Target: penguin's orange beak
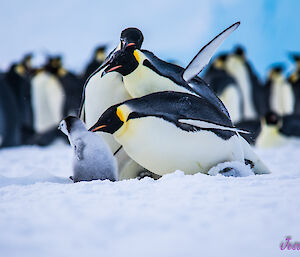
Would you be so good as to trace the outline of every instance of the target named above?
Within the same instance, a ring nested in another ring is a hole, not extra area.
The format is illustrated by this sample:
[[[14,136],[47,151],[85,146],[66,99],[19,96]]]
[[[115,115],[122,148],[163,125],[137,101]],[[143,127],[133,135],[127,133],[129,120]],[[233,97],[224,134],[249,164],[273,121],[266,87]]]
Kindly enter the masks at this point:
[[[95,128],[90,128],[89,130],[93,132],[99,131],[100,129],[105,127],[108,125],[103,125],[99,126]]]

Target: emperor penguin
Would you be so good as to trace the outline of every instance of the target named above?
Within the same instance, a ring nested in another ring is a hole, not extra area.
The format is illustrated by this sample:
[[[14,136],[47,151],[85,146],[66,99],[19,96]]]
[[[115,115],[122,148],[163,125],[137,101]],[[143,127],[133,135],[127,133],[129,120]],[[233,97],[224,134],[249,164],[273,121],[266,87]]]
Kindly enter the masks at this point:
[[[285,78],[283,73],[284,67],[283,65],[274,65],[270,71],[268,77],[265,87],[268,92],[268,97],[269,109],[274,112],[281,116],[291,114],[293,113],[295,101],[292,87]]]
[[[73,163],[73,176],[69,177],[75,182],[84,181],[99,180],[103,180],[108,179],[112,181],[118,180],[117,164],[115,159],[108,146],[102,138],[93,133],[88,131],[85,126],[83,122],[78,118],[73,116],[69,116],[61,121],[59,125],[59,129],[68,136],[69,140],[74,152]]]
[[[64,91],[63,87],[58,78],[58,70],[61,65],[61,61],[60,57],[49,57],[46,64],[42,70],[38,71],[36,75],[32,78],[32,96],[33,118],[34,121],[33,124],[34,129],[38,136],[44,134],[48,136],[47,132],[51,131],[55,134],[57,134],[57,127],[60,122],[64,116],[63,114],[65,99]],[[40,144],[35,140],[34,139],[34,143]],[[39,136],[36,139],[40,138]]]
[[[294,113],[296,114],[300,114],[300,54],[294,53],[290,55],[292,59],[295,63],[295,69],[291,75],[290,75],[288,80],[291,85],[292,85],[294,96],[295,101],[294,108]]]
[[[239,130],[234,127],[230,119],[221,111],[205,99],[188,93],[169,91],[163,91],[150,94],[139,98],[135,98],[113,106],[106,110],[99,119],[89,130],[94,131],[101,131],[113,134],[115,139],[122,145],[129,156],[142,166],[156,174],[162,175],[176,171],[178,169],[182,170],[185,174],[194,174],[198,172],[207,173],[209,169],[219,163],[231,161],[235,161],[251,163],[256,174],[270,173],[268,169],[253,152],[247,142],[238,135]]]
[[[189,64],[186,69],[176,65],[162,61],[149,51],[141,50],[137,49],[134,45],[126,47],[126,48],[116,52],[109,61],[102,75],[104,77],[113,72],[119,72],[123,77],[124,85],[131,97],[140,97],[150,93],[169,90],[194,94],[198,96],[203,97],[222,111],[228,117],[230,117],[228,112],[222,101],[218,98],[210,87],[202,79],[197,76],[208,63],[216,50],[229,35],[241,24],[237,22],[226,29],[202,48]]]
[[[117,72],[112,72],[103,77],[102,74],[107,64],[113,56],[115,52],[119,51],[121,49],[125,49],[134,45],[138,48],[140,48],[143,42],[143,34],[138,28],[127,28],[121,32],[120,41],[119,45],[110,53],[102,65],[95,70],[88,78],[85,83],[83,90],[81,104],[78,116],[84,121],[87,127],[91,127],[98,119],[101,114],[108,108],[113,105],[120,103],[131,98],[124,86],[121,74]],[[130,159],[124,150],[118,142],[116,142],[112,135],[103,133],[97,133],[103,138],[117,158],[120,176],[120,179],[136,178],[140,172],[145,173],[145,169]]]
[[[238,84],[241,90],[243,97],[243,120],[251,119],[255,119],[259,117],[259,108],[260,103],[257,96],[261,95],[260,94],[260,90],[262,89],[262,85],[250,64],[246,59],[245,50],[239,45],[232,54],[227,57],[226,64],[226,70],[234,77]]]
[[[240,89],[238,84],[232,75],[227,72],[225,65],[228,54],[221,54],[215,59],[205,73],[204,79],[211,87],[215,92],[220,99],[224,104],[228,111],[233,122],[236,123],[242,119],[243,109],[243,97]]]

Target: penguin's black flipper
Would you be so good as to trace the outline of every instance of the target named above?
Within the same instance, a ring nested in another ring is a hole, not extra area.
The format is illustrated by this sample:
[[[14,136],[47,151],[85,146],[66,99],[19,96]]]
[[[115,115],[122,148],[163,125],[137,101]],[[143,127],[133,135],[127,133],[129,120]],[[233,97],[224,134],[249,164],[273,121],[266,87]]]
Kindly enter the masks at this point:
[[[300,115],[294,114],[290,114],[292,115],[287,115],[282,117],[282,125],[280,129],[280,132],[285,135],[287,136],[300,137]]]
[[[217,49],[223,42],[233,31],[237,29],[240,24],[240,22],[236,22],[218,35],[202,48],[198,53],[188,65],[185,70],[183,74],[183,79],[188,82],[193,78],[198,75],[209,62]]]

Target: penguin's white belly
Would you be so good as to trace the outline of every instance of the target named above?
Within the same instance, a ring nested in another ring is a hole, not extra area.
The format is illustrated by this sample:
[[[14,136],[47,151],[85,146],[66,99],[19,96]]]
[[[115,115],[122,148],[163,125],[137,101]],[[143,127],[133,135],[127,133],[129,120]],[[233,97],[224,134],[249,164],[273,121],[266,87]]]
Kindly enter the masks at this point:
[[[180,129],[174,125],[162,119],[151,117],[142,118],[129,120],[121,130],[115,133],[115,137],[123,146],[128,155],[138,163],[155,174],[162,175],[173,172],[179,169],[185,172],[185,174],[193,174],[199,172],[205,173],[213,166],[221,162],[237,160],[242,162],[244,159],[243,153],[238,136],[233,136],[228,140],[224,140],[213,133],[208,131],[188,132]]]
[[[122,77],[119,73],[113,72],[107,74],[101,78],[102,71],[100,71],[91,78],[88,83],[86,87],[85,96],[85,121],[87,128],[92,127],[100,117],[105,110],[111,106],[122,102],[127,100],[131,98],[127,92],[122,81]],[[115,141],[112,135],[103,133],[96,133],[101,135],[110,147],[113,153],[118,149],[120,145]]]
[[[222,94],[220,96],[221,101],[223,102],[228,111],[230,115],[231,119],[234,123],[240,120],[241,120],[241,111],[240,109],[241,101],[239,93],[235,85],[228,85]]]
[[[35,77],[32,81],[32,101],[34,120],[34,127],[37,132],[44,132],[58,125],[63,117],[64,95],[64,91],[60,82],[52,75],[44,72],[35,76]]]
[[[293,92],[291,86],[283,81],[279,80],[272,85],[271,99],[270,103],[271,105],[271,109],[280,115],[287,115],[292,113],[293,112],[294,104],[294,99]]]
[[[233,75],[241,89],[242,95],[243,96],[244,118],[248,119],[252,119],[256,117],[256,112],[254,107],[252,91],[252,84],[251,86],[249,75],[247,71],[245,66],[238,60],[236,60],[232,57],[233,58],[228,61],[228,63],[227,67],[229,72]]]
[[[124,77],[124,85],[128,92],[133,98],[140,97],[156,92],[165,91],[174,91],[188,93],[192,92],[183,87],[179,86],[171,80],[165,77],[161,76],[154,72],[149,68],[142,65],[139,65],[134,72]]]

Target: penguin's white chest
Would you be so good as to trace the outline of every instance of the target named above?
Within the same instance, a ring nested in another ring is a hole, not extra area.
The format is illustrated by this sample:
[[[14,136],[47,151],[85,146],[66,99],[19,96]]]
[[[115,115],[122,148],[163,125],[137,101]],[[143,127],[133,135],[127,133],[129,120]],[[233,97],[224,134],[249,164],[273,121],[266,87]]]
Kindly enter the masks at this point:
[[[291,86],[287,83],[281,78],[277,78],[272,85],[271,92],[271,98],[270,102],[271,106],[271,109],[280,115],[284,115],[293,113],[294,101],[293,92]]]
[[[159,118],[149,117],[129,120],[121,129],[114,134],[116,140],[120,142],[129,156],[142,166],[154,173],[161,175],[173,172],[179,169],[183,171],[187,174],[193,174],[199,172],[205,173],[213,166],[221,162],[237,160],[242,161],[244,157],[238,136],[234,136],[227,140],[224,140],[213,133],[208,131],[189,132],[182,130],[171,123]]]
[[[127,100],[131,98],[124,87],[122,80],[122,76],[118,73],[114,72],[106,74],[105,76],[101,77],[103,70],[93,76],[89,81],[86,87],[85,94],[85,118],[86,126],[89,128],[96,123],[96,122],[105,110],[111,106],[122,102]],[[109,145],[112,151],[115,152],[119,147],[119,145],[113,138],[110,134],[101,133],[101,135],[104,139]]]
[[[128,75],[124,77],[124,83],[125,87],[130,95],[135,98],[135,97],[139,97],[156,92],[165,91],[175,91],[187,93],[192,93],[185,88],[178,85],[168,78],[159,75],[153,71],[149,68],[140,64],[135,71]]]

